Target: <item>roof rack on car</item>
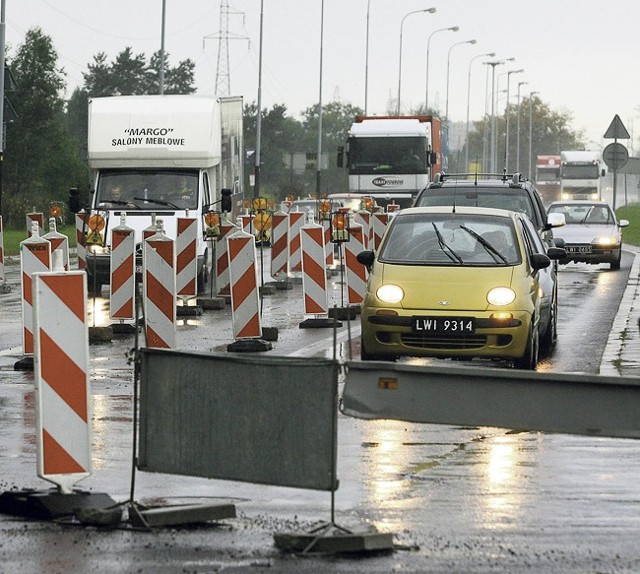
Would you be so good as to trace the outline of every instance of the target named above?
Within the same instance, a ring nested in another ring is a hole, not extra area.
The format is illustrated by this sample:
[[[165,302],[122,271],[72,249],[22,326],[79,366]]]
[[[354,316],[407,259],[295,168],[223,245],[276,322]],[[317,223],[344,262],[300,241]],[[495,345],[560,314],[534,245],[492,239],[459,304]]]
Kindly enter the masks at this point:
[[[467,178],[490,179],[501,179],[505,181],[510,180],[517,182],[526,180],[521,173],[517,172],[513,174],[499,173],[467,172],[469,173],[453,173],[439,172],[434,175],[434,183],[441,183],[447,179],[463,179]]]

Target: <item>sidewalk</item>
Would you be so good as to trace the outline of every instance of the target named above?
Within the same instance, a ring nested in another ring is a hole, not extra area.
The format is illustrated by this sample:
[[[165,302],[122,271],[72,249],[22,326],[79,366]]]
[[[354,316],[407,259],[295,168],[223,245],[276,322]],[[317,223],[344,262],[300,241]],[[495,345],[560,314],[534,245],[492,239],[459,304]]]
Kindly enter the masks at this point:
[[[623,244],[623,249],[634,254],[634,260],[631,267],[627,286],[620,303],[603,355],[600,367],[600,374],[610,376],[640,377],[640,274],[640,248],[632,245]]]

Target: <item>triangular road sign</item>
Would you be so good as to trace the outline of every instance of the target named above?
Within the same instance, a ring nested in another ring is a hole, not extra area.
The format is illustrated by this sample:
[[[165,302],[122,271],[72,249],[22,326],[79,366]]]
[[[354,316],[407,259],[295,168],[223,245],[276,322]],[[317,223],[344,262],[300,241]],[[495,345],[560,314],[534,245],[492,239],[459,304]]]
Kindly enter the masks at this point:
[[[630,135],[621,120],[618,114],[616,114],[613,119],[609,127],[603,137],[606,139],[630,139]]]

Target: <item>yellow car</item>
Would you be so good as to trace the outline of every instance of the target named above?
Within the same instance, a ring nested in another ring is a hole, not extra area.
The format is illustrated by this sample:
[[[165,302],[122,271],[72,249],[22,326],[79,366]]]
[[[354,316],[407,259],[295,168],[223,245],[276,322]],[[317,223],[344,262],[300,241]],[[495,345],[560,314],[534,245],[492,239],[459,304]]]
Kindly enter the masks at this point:
[[[412,208],[401,210],[387,228],[378,252],[364,251],[358,255],[358,261],[367,266],[369,273],[366,293],[361,310],[361,359],[366,360],[394,360],[401,356],[455,357],[467,358],[482,357],[512,360],[516,368],[535,369],[541,348],[548,353],[556,342],[557,290],[550,260],[565,257],[565,250],[555,247],[545,248],[533,224],[525,214],[498,209],[454,206],[447,207]]]

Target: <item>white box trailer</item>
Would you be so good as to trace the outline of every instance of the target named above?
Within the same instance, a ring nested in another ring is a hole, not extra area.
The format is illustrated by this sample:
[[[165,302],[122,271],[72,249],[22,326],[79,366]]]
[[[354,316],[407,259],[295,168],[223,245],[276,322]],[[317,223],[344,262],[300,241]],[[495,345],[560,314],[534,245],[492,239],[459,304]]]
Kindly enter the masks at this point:
[[[198,222],[198,284],[201,291],[206,281],[207,261],[211,259],[204,233],[203,215],[211,210],[220,211],[223,192],[231,198],[231,209],[240,210],[243,196],[243,103],[240,97],[222,98],[194,95],[92,97],[89,102],[88,129],[88,160],[95,177],[90,207],[92,212],[105,217],[106,224],[102,234],[93,234],[91,244],[87,246],[88,272],[91,277],[89,285],[109,282],[110,229],[119,224],[121,214],[126,213],[126,224],[135,230],[136,246],[141,245],[143,230],[151,226],[153,220],[162,220],[166,236],[176,239],[177,217],[194,216]]]

